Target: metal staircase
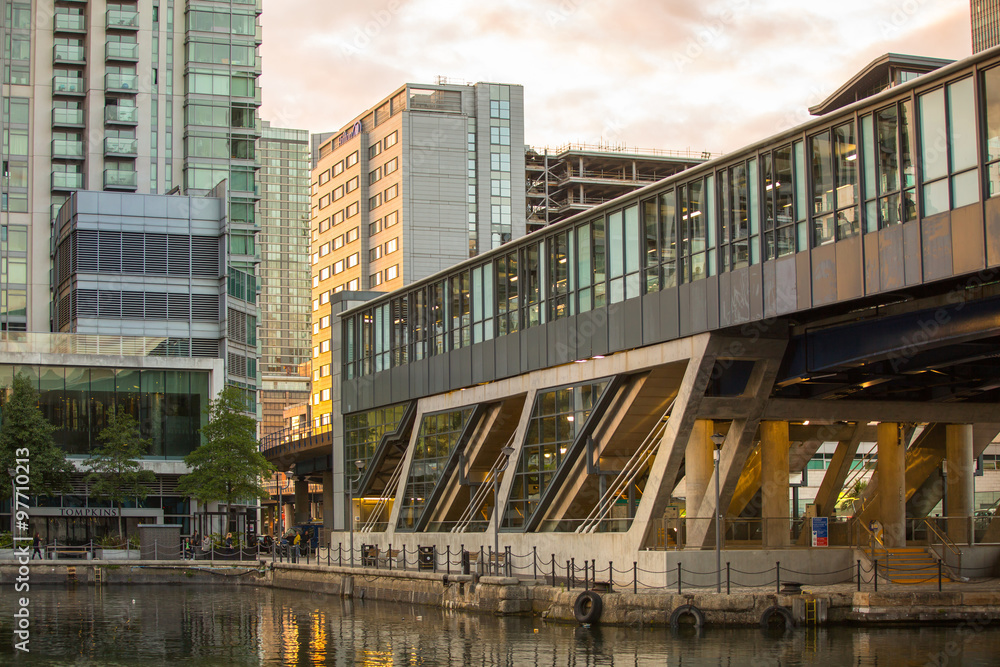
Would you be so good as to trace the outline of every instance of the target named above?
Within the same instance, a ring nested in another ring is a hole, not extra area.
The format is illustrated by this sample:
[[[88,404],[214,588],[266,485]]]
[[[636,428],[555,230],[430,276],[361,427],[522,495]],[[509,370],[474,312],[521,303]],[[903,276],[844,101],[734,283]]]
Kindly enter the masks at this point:
[[[475,518],[477,513],[487,500],[491,492],[494,479],[501,473],[499,469],[500,465],[508,461],[508,457],[501,453],[494,462],[481,483],[479,484],[468,505],[451,531],[455,533],[462,533],[467,532],[469,526]],[[517,435],[515,431],[502,449],[511,448]]]
[[[376,504],[365,523],[361,527],[358,532],[373,532],[390,500],[394,498],[393,494],[397,488],[406,457],[400,457],[399,461],[392,473],[384,488],[383,493],[378,499]]]

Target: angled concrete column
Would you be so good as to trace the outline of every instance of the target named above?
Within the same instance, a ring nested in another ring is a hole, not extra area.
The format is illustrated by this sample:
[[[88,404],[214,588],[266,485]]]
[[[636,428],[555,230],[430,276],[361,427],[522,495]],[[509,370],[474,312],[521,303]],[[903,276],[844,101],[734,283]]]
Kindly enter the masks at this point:
[[[763,538],[763,548],[784,547],[790,545],[789,467],[789,438],[788,423],[783,421],[761,421],[760,426],[761,448],[762,457],[761,461]]]
[[[714,465],[713,454],[714,444],[711,439],[715,422],[709,420],[695,420],[685,452],[685,467],[686,511],[688,531],[697,530],[707,530],[708,526],[696,526],[705,520],[709,523],[708,518],[715,515],[713,491],[711,503],[705,503],[706,495],[710,493],[709,485],[714,473]],[[703,508],[709,506],[713,508],[710,514],[702,514]]]
[[[322,498],[323,526],[324,530],[329,531],[333,530],[334,526],[333,476],[332,471],[325,471],[322,475]]]
[[[301,478],[296,478],[294,488],[295,492],[294,505],[294,511],[295,524],[309,523],[310,518],[310,513],[309,486],[308,480]]]
[[[849,474],[861,441],[862,434],[865,427],[865,423],[860,423],[855,426],[853,435],[850,440],[842,440],[838,442],[833,458],[823,478],[815,499],[816,514],[821,517],[829,517],[833,515],[837,501]]]
[[[973,483],[974,477],[973,428],[971,424],[949,424],[946,426],[947,496],[948,535],[956,544],[969,544],[969,529],[973,512]]]
[[[905,509],[906,499],[905,474],[905,448],[900,439],[899,424],[894,422],[880,422],[877,431],[877,460],[879,511],[878,517],[883,529],[883,542],[886,547],[904,547],[906,543]]]

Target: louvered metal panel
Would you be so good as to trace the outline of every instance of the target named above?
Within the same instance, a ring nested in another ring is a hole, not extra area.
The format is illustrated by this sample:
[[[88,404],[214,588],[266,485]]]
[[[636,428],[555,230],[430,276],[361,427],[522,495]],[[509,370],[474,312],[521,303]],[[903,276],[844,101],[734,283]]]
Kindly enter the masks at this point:
[[[167,274],[167,235],[163,234],[145,234],[145,274]]]
[[[214,237],[195,236],[191,238],[192,252],[191,274],[195,276],[215,277],[221,275],[220,264],[220,240]]]
[[[99,231],[98,254],[98,270],[102,272],[113,273],[121,273],[121,236],[120,232],[107,232]]]
[[[186,294],[175,294],[171,293],[167,295],[168,303],[168,319],[175,320],[189,320],[191,316],[191,312],[190,295]]]
[[[78,230],[76,233],[76,272],[96,272],[98,269],[98,258],[99,252],[98,235],[96,231],[86,230]]]
[[[214,358],[219,358],[219,341],[215,339],[209,339],[195,338],[191,340],[191,356],[195,357]]]
[[[144,296],[143,292],[126,291],[121,293],[121,310],[123,318],[136,319],[141,319],[145,317]]]
[[[144,234],[133,232],[123,232],[121,237],[122,255],[122,273],[135,273],[140,274],[144,272],[145,268],[145,241]]]
[[[220,301],[218,295],[211,295],[195,294],[191,296],[192,304],[192,311],[191,315],[193,320],[202,321],[218,321],[220,317]]]
[[[148,319],[167,319],[167,295],[163,293],[145,293],[145,317]]]
[[[185,276],[190,275],[191,262],[190,261],[191,245],[189,237],[176,235],[170,235],[168,238],[168,273],[172,275]]]
[[[102,317],[121,318],[121,293],[116,291],[108,290],[98,290],[98,316]]]
[[[73,319],[85,317],[96,317],[99,315],[98,302],[98,295],[96,290],[90,290],[83,289],[73,291],[76,296],[76,311]]]

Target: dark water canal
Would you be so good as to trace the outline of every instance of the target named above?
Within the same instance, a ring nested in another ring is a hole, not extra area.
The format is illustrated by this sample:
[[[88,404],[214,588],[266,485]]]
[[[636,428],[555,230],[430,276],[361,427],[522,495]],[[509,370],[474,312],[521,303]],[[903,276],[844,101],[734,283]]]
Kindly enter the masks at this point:
[[[16,652],[14,632],[15,593],[7,586],[0,594],[0,665],[229,665],[459,665],[506,666],[544,665],[657,667],[679,665],[744,666],[840,665],[887,666],[1000,666],[1000,625],[861,629],[836,627],[817,630],[800,630],[774,637],[753,629],[708,629],[700,636],[647,628],[584,628],[550,624],[536,618],[501,618],[384,602],[346,601],[324,595],[265,589],[225,587],[140,586],[95,588],[82,586],[75,588],[31,588],[30,654]]]

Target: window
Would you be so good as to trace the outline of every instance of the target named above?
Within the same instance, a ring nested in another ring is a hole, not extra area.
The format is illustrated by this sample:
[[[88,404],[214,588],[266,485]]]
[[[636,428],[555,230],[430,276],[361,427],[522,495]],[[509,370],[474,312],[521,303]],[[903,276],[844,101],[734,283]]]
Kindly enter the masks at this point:
[[[331,222],[331,218],[328,217],[321,221],[319,225],[319,232],[322,233],[327,231],[330,227]]]
[[[855,235],[860,232],[857,205],[857,173],[856,169],[857,153],[854,125],[850,122],[809,138],[809,150],[812,163],[813,207],[812,213],[813,245],[819,246]]]
[[[795,219],[793,205],[793,174],[791,145],[786,145],[763,155],[761,159],[764,208],[764,240],[765,260],[796,253]]]
[[[329,194],[321,196],[319,199],[318,206],[321,209],[325,208],[330,205],[331,202]]]
[[[326,281],[330,276],[330,267],[325,267],[321,269],[319,275],[320,281]]]
[[[335,237],[333,241],[333,249],[336,250],[340,248],[344,245],[344,235],[340,235]]]
[[[347,267],[350,268],[356,267],[359,262],[360,258],[360,253],[354,253],[347,257]]]
[[[378,193],[375,195],[369,198],[369,209],[372,210],[378,207],[382,204],[382,193]]]
[[[510,154],[491,153],[490,157],[491,159],[491,171],[510,172]]]
[[[383,228],[388,228],[398,223],[398,210],[388,214],[384,217]]]
[[[345,185],[345,191],[348,193],[352,192],[359,187],[359,177],[355,176],[348,181]]]
[[[319,324],[318,322],[314,322],[313,325],[313,334],[316,335],[319,333],[320,329]]]
[[[970,77],[918,97],[920,154],[921,166],[921,194],[923,215],[928,216],[980,201],[977,164],[976,119],[973,83]]]
[[[385,280],[387,281],[392,280],[398,277],[398,265],[394,265],[389,267],[385,270]]]
[[[320,305],[324,305],[328,303],[329,301],[330,294],[329,291],[321,293],[319,301],[320,301]]]
[[[337,187],[332,191],[331,196],[331,201],[336,201],[342,198],[345,194],[343,185]]]
[[[320,249],[319,254],[321,257],[326,255],[329,254],[330,250],[330,244],[329,242],[322,245],[321,245]]]
[[[376,287],[382,284],[382,272],[377,272],[370,275],[369,279],[369,283],[370,287]]]
[[[359,210],[359,204],[356,202],[351,204],[345,209],[346,217],[350,218],[351,217],[358,214]]]
[[[331,177],[331,170],[327,169],[319,175],[318,184],[323,185],[329,181]]]
[[[344,260],[339,260],[334,263],[333,267],[333,271],[334,275],[341,274],[344,270]]]
[[[393,158],[385,163],[382,168],[384,175],[388,175],[392,173],[397,170],[398,166],[398,158]]]
[[[374,248],[370,249],[369,254],[370,252],[370,261],[373,262],[379,259],[382,255],[382,246],[375,246]]]
[[[398,185],[392,185],[384,191],[384,201],[388,202],[393,199],[398,195]]]
[[[345,218],[345,210],[341,210],[337,212],[332,216],[332,225],[337,225],[343,222]]]
[[[355,278],[347,283],[347,290],[352,291],[357,291],[359,287],[359,279]]]
[[[358,163],[358,152],[356,151],[345,158],[345,167],[349,168],[353,166]]]
[[[509,100],[490,100],[490,114],[491,118],[508,119],[510,118],[510,104]]]
[[[350,243],[359,239],[359,228],[355,227],[347,232],[345,236],[346,236],[346,242]]]
[[[913,160],[911,121],[912,117],[912,103],[907,100],[866,116],[861,119],[863,147],[864,197],[866,204],[866,231],[870,232],[916,218],[915,167]]]
[[[314,287],[318,287],[319,285],[319,277],[318,275],[314,275],[312,281],[312,286]]]
[[[320,328],[328,328],[330,325],[330,316],[323,316],[320,321]]]
[[[394,252],[398,249],[398,238],[394,238],[385,242],[385,253],[386,255],[390,254]]]
[[[380,141],[376,141],[375,143],[369,146],[369,160],[377,156],[381,153],[382,149],[382,145]]]
[[[491,135],[491,144],[496,145],[501,145],[510,146],[510,127],[490,127]]]
[[[381,179],[382,175],[382,171],[381,167],[377,167],[376,169],[372,170],[369,174],[369,184],[372,184],[376,182]]]
[[[336,176],[343,172],[345,168],[344,161],[337,162],[332,168],[332,176]]]
[[[329,351],[330,347],[330,342],[327,340],[325,340],[320,342],[320,353],[325,353]]]
[[[396,144],[398,139],[398,130],[394,131],[385,137],[382,141],[384,148],[388,148]]]
[[[312,309],[314,312],[319,310],[320,305],[319,300],[314,299],[312,303]]]
[[[369,224],[369,235],[372,236],[378,233],[381,229],[382,219],[378,219]]]

